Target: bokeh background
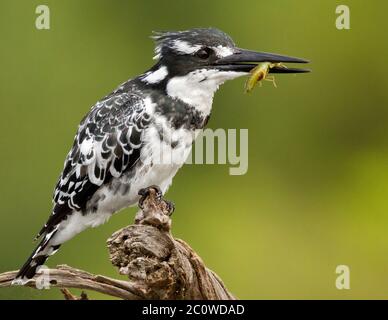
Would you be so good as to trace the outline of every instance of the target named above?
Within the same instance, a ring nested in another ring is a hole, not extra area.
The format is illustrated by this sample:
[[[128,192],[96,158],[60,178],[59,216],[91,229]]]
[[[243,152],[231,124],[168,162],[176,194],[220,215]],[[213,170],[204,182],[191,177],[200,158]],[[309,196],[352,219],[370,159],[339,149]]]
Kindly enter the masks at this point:
[[[386,12],[388,5],[385,1],[280,0],[274,1],[242,0],[238,2],[221,0],[170,1],[68,0],[23,1],[1,0],[0,5],[0,110],[1,146],[0,169],[0,272],[17,269],[36,245],[31,241],[50,213],[52,191],[80,120],[93,104],[125,80],[143,72],[152,64],[153,44],[149,37],[152,30],[179,30],[194,27],[217,27],[230,34],[241,47],[311,58],[312,74],[277,77],[278,89],[267,83],[249,95],[243,93],[244,79],[226,83],[216,95],[209,128],[249,128],[249,172],[243,176],[229,176],[227,165],[186,165],[177,175],[167,197],[176,203],[172,233],[188,242],[239,298],[256,299],[301,299],[388,298],[388,67],[385,60],[388,55]],[[61,251],[47,262],[49,266],[63,263],[116,278],[117,272],[109,263],[105,240],[116,230],[132,222],[135,209],[129,209],[113,217],[108,224],[84,232],[62,247]],[[63,299],[57,289],[42,291],[25,288],[0,289],[0,299]],[[349,4],[351,12],[351,31],[335,29],[335,7],[340,4]],[[45,3],[51,10],[51,29],[39,31],[35,27],[35,7]],[[341,264],[349,265],[351,273],[351,289],[339,291],[335,286],[335,267]],[[90,293],[91,298],[103,299],[102,295]]]

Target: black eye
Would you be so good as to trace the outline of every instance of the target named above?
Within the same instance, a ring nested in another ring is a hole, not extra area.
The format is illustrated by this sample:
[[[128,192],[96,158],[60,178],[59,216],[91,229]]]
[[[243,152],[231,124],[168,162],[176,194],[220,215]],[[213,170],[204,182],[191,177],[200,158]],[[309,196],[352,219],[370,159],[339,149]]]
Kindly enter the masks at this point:
[[[212,53],[212,49],[208,48],[203,48],[196,52],[196,56],[200,58],[201,59],[208,59]]]

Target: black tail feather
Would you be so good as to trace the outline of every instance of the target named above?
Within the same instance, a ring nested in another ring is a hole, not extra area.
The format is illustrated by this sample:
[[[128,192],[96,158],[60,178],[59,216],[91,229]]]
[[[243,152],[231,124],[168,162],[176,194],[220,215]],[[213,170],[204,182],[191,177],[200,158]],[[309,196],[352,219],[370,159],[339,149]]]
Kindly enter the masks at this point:
[[[44,264],[48,257],[47,255],[40,255],[32,259],[32,256],[28,259],[19,271],[15,279],[20,279],[18,278],[25,279],[29,279],[33,278],[36,273],[38,267]]]
[[[29,279],[33,278],[36,273],[38,268],[43,265],[49,256],[59,249],[60,245],[50,245],[50,240],[56,232],[54,232],[49,235],[47,235],[42,239],[37,247],[30,256],[24,264],[20,269],[18,273],[13,282],[13,284],[24,284]]]

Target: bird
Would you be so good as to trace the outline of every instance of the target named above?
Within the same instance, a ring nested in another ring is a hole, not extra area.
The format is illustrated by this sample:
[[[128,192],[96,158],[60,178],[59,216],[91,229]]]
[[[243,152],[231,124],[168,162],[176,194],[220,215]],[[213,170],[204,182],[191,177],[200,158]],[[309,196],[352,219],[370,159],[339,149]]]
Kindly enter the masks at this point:
[[[44,264],[47,258],[57,252],[61,245],[89,227],[96,227],[104,223],[115,213],[127,207],[134,206],[140,199],[141,191],[150,186],[157,186],[159,191],[164,194],[171,184],[173,178],[189,156],[193,142],[206,125],[211,113],[214,94],[224,82],[249,74],[260,62],[270,62],[275,64],[269,73],[302,73],[310,70],[294,68],[285,68],[279,63],[308,63],[305,59],[270,53],[247,50],[239,48],[228,34],[216,28],[195,28],[190,30],[178,31],[154,32],[152,37],[155,42],[155,64],[146,72],[125,82],[94,105],[79,124],[72,146],[66,157],[63,170],[54,189],[52,210],[47,221],[38,234],[36,239],[41,241],[21,268],[13,281],[16,286],[26,284],[37,272],[38,268]],[[161,159],[164,155],[168,155],[167,159]]]

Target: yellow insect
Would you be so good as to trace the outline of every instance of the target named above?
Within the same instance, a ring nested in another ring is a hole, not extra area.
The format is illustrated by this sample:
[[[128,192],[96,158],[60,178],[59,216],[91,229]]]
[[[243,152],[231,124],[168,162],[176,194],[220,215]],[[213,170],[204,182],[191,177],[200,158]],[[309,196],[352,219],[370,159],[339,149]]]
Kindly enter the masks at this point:
[[[251,92],[256,84],[259,83],[261,86],[261,81],[263,80],[267,80],[272,82],[275,88],[276,87],[277,87],[274,76],[268,76],[270,69],[274,67],[280,67],[287,68],[281,63],[262,62],[264,63],[259,63],[250,73],[252,74],[246,82],[245,87],[245,92],[247,93]]]

